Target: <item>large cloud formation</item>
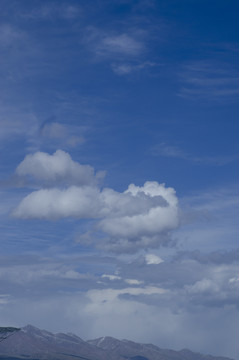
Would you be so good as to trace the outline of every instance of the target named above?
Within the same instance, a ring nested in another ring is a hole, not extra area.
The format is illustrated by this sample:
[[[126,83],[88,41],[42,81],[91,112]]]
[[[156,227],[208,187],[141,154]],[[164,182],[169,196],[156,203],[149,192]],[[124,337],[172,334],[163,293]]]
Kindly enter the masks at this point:
[[[87,165],[82,165],[72,160],[69,154],[59,150],[52,155],[40,152],[28,156],[21,162],[16,171],[19,176],[30,175],[51,185],[31,193],[24,198],[12,214],[17,217],[25,219],[36,218],[48,220],[70,217],[94,220],[90,229],[87,234],[81,234],[78,241],[86,241],[95,242],[101,247],[116,251],[132,251],[138,248],[156,247],[160,244],[169,242],[169,230],[175,229],[178,225],[178,203],[174,189],[165,187],[165,185],[157,182],[147,181],[142,187],[130,184],[126,191],[121,193],[109,188],[100,188],[97,184],[97,174],[94,176],[94,169]],[[63,188],[58,185],[63,183],[68,185]]]

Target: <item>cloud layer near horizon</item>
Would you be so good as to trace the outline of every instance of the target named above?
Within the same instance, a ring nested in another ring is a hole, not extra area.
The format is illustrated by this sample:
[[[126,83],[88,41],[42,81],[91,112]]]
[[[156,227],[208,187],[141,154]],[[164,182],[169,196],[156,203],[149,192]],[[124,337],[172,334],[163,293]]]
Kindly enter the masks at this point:
[[[101,188],[97,185],[98,179],[102,173],[95,174],[94,169],[88,165],[82,165],[72,160],[69,154],[58,149],[53,155],[41,152],[26,156],[16,170],[17,176],[30,176],[48,187],[32,192],[23,199],[13,213],[16,218],[31,219],[35,218],[48,220],[71,217],[82,219],[94,220],[87,233],[79,235],[79,241],[92,243],[96,242],[99,247],[115,251],[130,251],[142,248],[156,247],[169,241],[168,233],[177,227],[179,222],[178,215],[178,203],[174,189],[165,187],[165,185],[157,182],[147,181],[142,187],[132,184],[122,193],[109,188]]]

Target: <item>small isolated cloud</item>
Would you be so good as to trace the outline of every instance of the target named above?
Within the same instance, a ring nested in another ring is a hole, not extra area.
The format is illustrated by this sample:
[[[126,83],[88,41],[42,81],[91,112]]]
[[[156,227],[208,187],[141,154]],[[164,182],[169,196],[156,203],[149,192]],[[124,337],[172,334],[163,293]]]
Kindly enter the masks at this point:
[[[142,248],[156,247],[163,244],[167,244],[170,240],[169,233],[179,225],[178,202],[174,189],[165,187],[165,185],[150,181],[146,182],[142,187],[132,184],[122,193],[109,188],[100,189],[97,185],[98,174],[94,174],[94,169],[88,165],[81,165],[71,159],[70,155],[58,149],[52,156],[46,153],[38,152],[32,155],[27,155],[17,168],[16,172],[20,176],[31,176],[52,186],[32,192],[23,199],[13,213],[16,217],[25,219],[34,218],[49,220],[70,217],[81,219],[95,219],[88,232],[79,236],[79,242],[90,244],[112,251],[127,252]],[[55,186],[63,183],[68,186],[63,189]]]
[[[158,256],[154,254],[147,254],[145,257],[146,264],[151,265],[157,265],[165,261],[163,260]]]
[[[104,56],[114,56],[118,55],[127,56],[136,56],[140,55],[144,48],[144,46],[142,42],[131,35],[125,33],[121,34],[112,36],[103,36],[98,44],[96,44],[96,48],[95,48],[97,55]]]
[[[93,184],[97,182],[97,177],[101,177],[102,173],[95,174],[94,170],[91,166],[87,165],[82,165],[72,160],[72,159],[68,153],[61,150],[57,150],[52,156],[47,153],[41,152],[37,152],[34,154],[27,155],[23,161],[19,164],[16,170],[16,174],[19,176],[30,176],[37,180],[38,180],[48,183],[66,182],[71,184],[86,185]]]

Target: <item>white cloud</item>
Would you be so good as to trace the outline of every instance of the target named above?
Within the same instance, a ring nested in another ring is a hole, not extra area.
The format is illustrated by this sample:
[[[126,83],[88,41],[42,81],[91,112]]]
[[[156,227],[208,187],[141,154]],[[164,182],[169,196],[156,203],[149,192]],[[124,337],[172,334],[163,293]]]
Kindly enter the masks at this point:
[[[168,232],[176,228],[179,222],[178,215],[178,202],[173,188],[166,188],[164,184],[148,181],[141,187],[131,184],[124,193],[117,192],[109,188],[99,189],[96,185],[96,176],[92,167],[74,162],[68,154],[58,149],[53,155],[40,152],[27,156],[18,167],[16,171],[18,175],[31,175],[46,182],[59,184],[60,180],[71,183],[77,183],[82,186],[70,186],[66,189],[52,188],[38,190],[31,193],[23,199],[13,213],[14,217],[25,218],[54,219],[68,217],[73,217],[81,219],[96,219],[93,226],[88,234],[82,234],[79,240],[86,239],[98,247],[118,252],[125,251],[134,251],[138,248],[145,248],[158,246],[168,241]]]
[[[98,228],[109,236],[107,247],[112,250],[116,251],[124,249],[130,251],[134,251],[134,247],[144,248],[157,246],[165,241],[164,236],[171,230],[176,228],[179,222],[178,217],[178,208],[177,199],[175,192],[172,188],[166,188],[164,184],[159,184],[156,182],[146,182],[142,188],[131,184],[124,193],[120,203],[116,198],[112,208],[113,210],[119,205],[118,211],[110,211],[108,216],[99,221]],[[128,196],[128,203],[124,201],[126,193]]]
[[[19,165],[16,170],[17,175],[21,176],[25,176],[29,175],[35,178],[35,179],[44,181],[48,183],[54,183],[63,181],[63,182],[67,181],[68,183],[82,185],[86,185],[93,184],[97,182],[97,175],[94,174],[94,170],[91,166],[87,165],[82,165],[72,160],[69,154],[61,150],[58,150],[52,155],[42,152],[37,152],[34,154],[27,155],[23,161]],[[101,174],[99,172],[98,176]]]
[[[165,261],[163,260],[158,256],[154,254],[146,254],[145,259],[145,260],[148,265],[152,265],[156,264],[156,265],[161,263]]]
[[[72,186],[65,190],[61,190],[56,188],[52,189],[44,189],[33,192],[24,198],[13,214],[15,216],[21,218],[31,218],[52,219],[68,217],[89,218],[96,218],[100,216],[101,205],[99,202],[99,196],[97,188],[91,187],[80,187]]]

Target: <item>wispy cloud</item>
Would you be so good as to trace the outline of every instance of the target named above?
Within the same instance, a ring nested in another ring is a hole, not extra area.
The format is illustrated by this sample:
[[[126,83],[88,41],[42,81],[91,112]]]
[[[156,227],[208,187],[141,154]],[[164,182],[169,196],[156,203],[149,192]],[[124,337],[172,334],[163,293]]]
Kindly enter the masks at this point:
[[[149,35],[146,30],[136,29],[129,29],[122,32],[118,31],[119,32],[112,31],[108,33],[104,31],[91,27],[88,27],[85,38],[85,42],[97,61],[105,61],[109,62],[112,69],[117,75],[127,75],[133,72],[145,70],[160,65],[157,63],[147,59],[148,55],[147,43],[147,39]]]
[[[192,99],[200,99],[206,101],[214,100],[215,101],[234,101],[238,100],[239,92],[239,72],[234,68],[225,62],[219,62],[216,60],[207,60],[203,61],[195,61],[183,66],[180,76],[181,87],[178,94],[181,97]]]
[[[167,145],[166,143],[162,142],[162,143],[155,145],[151,150],[151,151],[154,156],[158,156],[179,159],[189,161],[196,164],[221,166],[228,164],[239,159],[239,155],[235,154],[226,156],[227,155],[207,156],[195,156],[182,150],[180,147],[176,146]]]
[[[127,63],[115,64],[117,63],[112,64],[112,68],[115,73],[119,75],[125,75],[139,71],[146,69],[148,69],[161,65],[156,63],[148,61],[143,62],[138,64],[132,63]]]

